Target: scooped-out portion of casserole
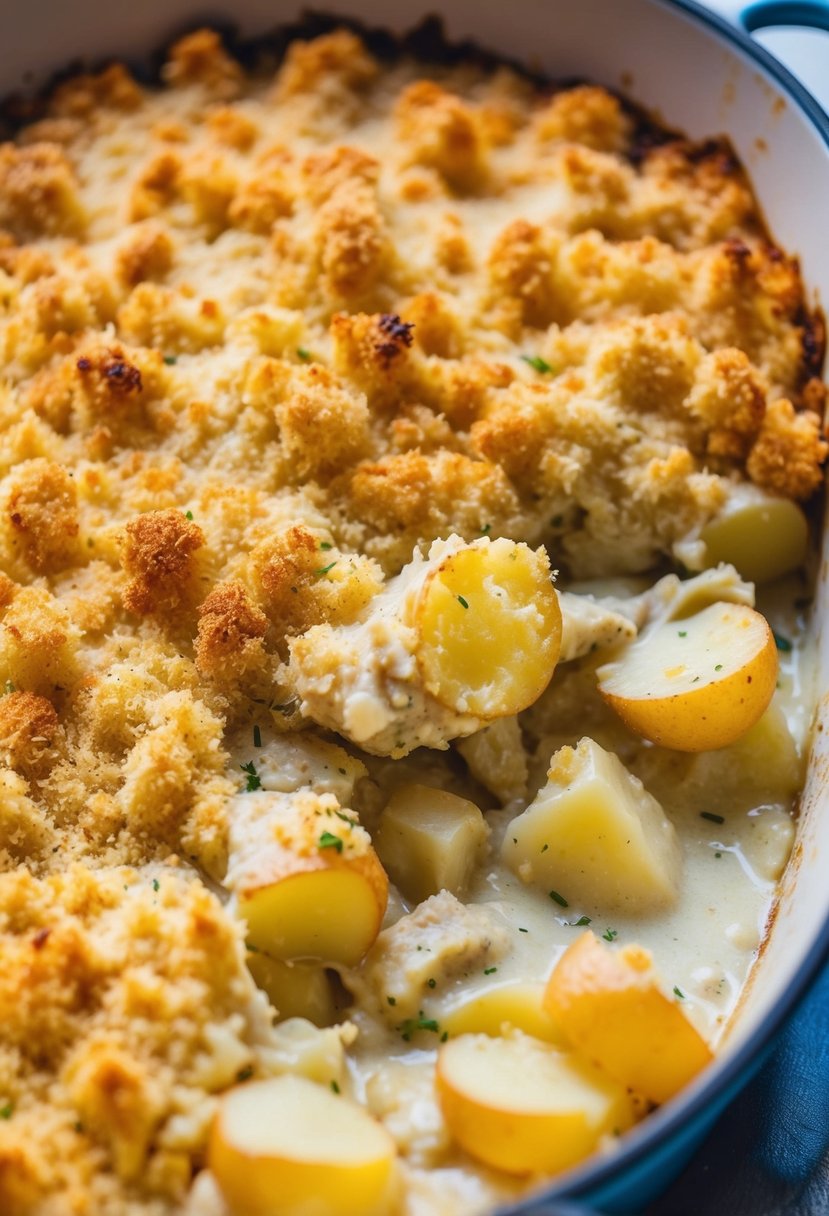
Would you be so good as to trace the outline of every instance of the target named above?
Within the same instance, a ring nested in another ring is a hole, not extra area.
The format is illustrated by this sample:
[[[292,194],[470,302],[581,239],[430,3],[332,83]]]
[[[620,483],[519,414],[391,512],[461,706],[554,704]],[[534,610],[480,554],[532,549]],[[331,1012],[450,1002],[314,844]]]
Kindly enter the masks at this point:
[[[770,240],[745,174],[724,140],[695,143],[659,129],[603,87],[549,85],[476,54],[329,27],[235,55],[208,29],[172,46],[158,82],[139,81],[121,64],[61,80],[0,148],[0,1208],[5,1216],[455,1216],[489,1212],[596,1152],[609,1154],[628,1129],[694,1079],[712,1058],[750,972],[791,847],[813,696],[802,642],[809,603],[807,505],[823,480],[823,328],[806,303],[797,262]]]

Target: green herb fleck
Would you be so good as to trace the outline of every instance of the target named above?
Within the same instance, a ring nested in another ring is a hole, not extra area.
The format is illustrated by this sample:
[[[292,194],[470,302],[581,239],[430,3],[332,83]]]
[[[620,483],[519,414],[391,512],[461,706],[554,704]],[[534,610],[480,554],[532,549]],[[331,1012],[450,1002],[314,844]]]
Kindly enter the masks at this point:
[[[448,1031],[444,1031],[440,1037],[440,1042],[443,1043],[447,1042],[449,1035]]]
[[[778,650],[783,653],[791,652],[793,648],[792,643],[789,639],[775,631],[772,631],[775,643]]]
[[[258,724],[253,725],[253,740],[255,748],[262,748],[261,730]]]
[[[246,1066],[237,1072],[237,1082],[243,1082],[249,1079],[253,1076],[253,1066]]]
[[[724,817],[715,813],[704,811],[700,813],[700,817],[716,824],[722,824],[726,821]]]
[[[682,638],[683,638],[687,637],[687,631],[678,631],[678,636]]]
[[[338,1095],[341,1093],[340,1088],[336,1080],[332,1080],[330,1083],[330,1087],[333,1092]]]
[[[492,966],[484,969],[483,974],[487,976],[496,972],[497,972],[497,966]]]
[[[7,1102],[4,1106],[0,1107],[0,1118],[7,1120],[11,1118],[13,1111],[13,1106],[11,1102]]]
[[[678,999],[685,999],[685,994],[676,986],[674,986],[673,991],[675,995],[676,995]]]
[[[591,922],[591,918],[585,915],[581,915],[577,920],[573,922],[569,922],[571,927],[583,927],[589,925]]]
[[[425,1017],[422,1009],[416,1018],[410,1018],[405,1020],[398,1028],[404,1041],[410,1041],[412,1035],[420,1031],[427,1031],[438,1034],[440,1029],[438,1021],[434,1019]]]
[[[359,826],[358,820],[349,816],[340,810],[335,810],[335,815],[343,821],[353,827]],[[345,770],[337,770],[341,772]]]
[[[306,362],[311,360],[311,352],[306,348],[299,346],[296,350],[297,357],[302,361]]]
[[[245,944],[247,951],[253,953],[259,953],[259,948],[252,943],[246,940]]]
[[[240,765],[241,770],[246,774],[246,792],[252,792],[261,788],[261,780],[252,761],[246,764]]]
[[[160,890],[160,885],[159,880],[154,878],[152,881],[152,887],[155,893]]]
[[[338,836],[325,830],[321,835],[318,842],[318,846],[322,849],[329,848],[334,848],[338,853],[342,853],[343,849],[343,840]]]
[[[569,903],[561,894],[554,890],[549,891],[549,898],[562,907],[568,907]]]
[[[4,686],[4,693],[7,695],[15,691],[15,687],[14,683],[10,680],[6,680]]]
[[[546,360],[539,356],[535,356],[521,355],[521,359],[539,373],[552,373],[554,369]]]
[[[524,933],[528,933],[529,931],[527,928],[523,927],[518,927],[518,931]]]
[[[469,604],[467,600],[460,594],[456,597],[461,606],[465,609],[469,609]]]
[[[177,357],[173,355],[165,355],[164,358],[164,363],[169,366],[175,365],[177,362]]]
[[[491,523],[486,523],[480,530],[480,535],[488,535],[491,531],[492,527]]]
[[[690,682],[694,683],[699,682],[700,677],[698,675],[694,677],[694,679]]]
[[[319,547],[322,551],[330,551],[333,547],[333,543],[326,541],[321,541]]]
[[[715,665],[714,670],[718,672],[722,670],[723,665],[722,664],[719,664]]]
[[[390,1006],[394,1007],[396,1004],[396,998],[392,996],[387,996],[387,1002]]]
[[[605,941],[611,942],[615,940],[619,932],[609,927],[602,936]]]
[[[714,856],[718,859],[722,857],[722,852],[720,851],[715,851]]]
[[[185,518],[189,521],[193,521],[194,517],[192,510],[187,510],[185,513]]]
[[[315,577],[323,577],[328,574],[333,567],[337,564],[336,560],[323,567],[319,569],[314,572]]]
[[[542,854],[543,853],[547,851],[549,847],[549,845],[546,841],[540,850]]]
[[[436,986],[436,980],[433,978],[428,978],[427,984],[430,989],[434,989]]]

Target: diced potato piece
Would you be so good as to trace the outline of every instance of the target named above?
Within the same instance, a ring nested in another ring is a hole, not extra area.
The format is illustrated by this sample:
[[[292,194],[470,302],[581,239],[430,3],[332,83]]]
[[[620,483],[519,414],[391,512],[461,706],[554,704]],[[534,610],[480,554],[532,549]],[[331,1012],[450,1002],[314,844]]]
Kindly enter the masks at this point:
[[[762,807],[749,813],[750,832],[742,838],[742,852],[749,864],[760,878],[770,882],[776,881],[781,877],[792,851],[795,835],[795,824],[790,814],[780,807]]]
[[[324,969],[319,966],[300,963],[287,963],[260,952],[249,952],[247,959],[247,965],[258,987],[265,992],[278,1015],[280,1021],[295,1017],[306,1018],[319,1027],[330,1026],[336,1019],[336,1007],[330,980]]]
[[[456,748],[466,762],[472,777],[504,804],[514,799],[525,797],[528,778],[528,763],[520,726],[516,716],[499,719],[471,735],[456,741]]]
[[[443,1013],[440,1019],[441,1028],[452,1038],[465,1034],[484,1034],[498,1038],[509,1030],[517,1029],[540,1040],[561,1046],[566,1042],[543,1006],[545,985],[541,983],[518,982],[498,985],[469,995]]]
[[[681,854],[674,829],[657,802],[613,754],[587,737],[576,748],[562,747],[552,758],[547,781],[527,810],[512,821],[503,840],[502,859],[524,880],[603,909],[622,908],[628,911],[649,911],[671,904],[676,898],[681,875]]]
[[[599,692],[630,729],[657,744],[678,750],[693,752],[721,748],[735,741],[759,720],[769,704],[776,686],[778,663],[776,644],[766,619],[750,607],[729,603],[716,603],[691,617],[666,622],[645,633],[616,660],[599,669]]]
[[[548,685],[559,656],[562,622],[557,596],[551,582],[549,562],[543,549],[534,550],[501,537],[493,541],[476,542],[446,557],[427,577],[416,605],[414,623],[418,634],[417,657],[426,690],[451,711],[490,719],[517,713],[534,702]]]
[[[342,1216],[385,1216],[393,1210],[396,1190],[395,1146],[389,1134],[358,1105],[302,1077],[284,1076],[239,1086],[223,1097],[213,1128],[209,1151],[209,1166],[231,1211],[248,1216]]]
[[[567,949],[550,976],[545,995],[545,1007],[575,1049],[582,1052],[616,1081],[657,1103],[664,1103],[691,1081],[713,1058],[709,1048],[675,1000],[661,992],[649,952],[635,945],[616,951],[604,947],[589,930]]]
[[[711,521],[702,529],[701,538],[706,548],[706,564],[713,565],[722,562],[733,564],[744,578],[760,583],[772,580],[801,566],[805,560],[808,544],[808,525],[802,509],[791,500],[771,496],[757,487],[746,485],[735,492],[720,515]]]
[[[334,1026],[320,1028],[302,1017],[294,1017],[278,1024],[268,1038],[267,1053],[269,1067],[277,1074],[298,1075],[332,1089],[332,1081],[344,1092],[348,1082],[346,1052],[358,1035],[357,1027],[351,1022],[341,1022]]]
[[[239,910],[247,925],[247,938],[255,947],[283,960],[317,960],[325,964],[354,966],[362,959],[379,933],[387,902],[388,879],[376,855],[371,851],[353,858],[340,856],[333,848],[326,848],[315,855],[299,856],[286,852],[280,856],[269,878],[259,877],[257,884],[239,892]]]
[[[501,1040],[484,1035],[466,1035],[443,1044],[438,1055],[437,1090],[444,1117],[454,1138],[470,1155],[490,1166],[515,1174],[555,1173],[572,1166],[593,1151],[601,1134],[627,1128],[633,1121],[633,1105],[625,1090],[585,1061],[521,1034]]]
[[[463,894],[486,845],[488,830],[481,812],[473,802],[442,790],[415,784],[397,788],[382,814],[375,842],[380,859],[392,880],[406,897],[418,903],[441,890],[447,890],[456,895]]]

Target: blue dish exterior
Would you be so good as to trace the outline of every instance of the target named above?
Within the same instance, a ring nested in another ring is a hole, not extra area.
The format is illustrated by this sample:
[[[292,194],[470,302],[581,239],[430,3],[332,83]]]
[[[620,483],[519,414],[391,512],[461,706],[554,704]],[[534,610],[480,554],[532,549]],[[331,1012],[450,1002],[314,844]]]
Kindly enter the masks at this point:
[[[795,979],[770,1016],[742,1046],[710,1083],[678,1099],[668,1108],[653,1114],[629,1149],[612,1158],[598,1161],[575,1173],[571,1181],[555,1187],[532,1200],[499,1210],[499,1216],[591,1216],[595,1213],[636,1213],[653,1201],[681,1171],[727,1106],[756,1074],[773,1049],[777,1037],[829,960],[829,923],[827,919]],[[829,152],[829,115],[779,61],[727,21],[691,0],[655,0],[665,6],[675,8],[708,28],[716,38],[726,42],[771,76],[817,130]],[[801,24],[829,30],[829,0],[763,0],[746,8],[739,17],[748,31],[771,24]]]

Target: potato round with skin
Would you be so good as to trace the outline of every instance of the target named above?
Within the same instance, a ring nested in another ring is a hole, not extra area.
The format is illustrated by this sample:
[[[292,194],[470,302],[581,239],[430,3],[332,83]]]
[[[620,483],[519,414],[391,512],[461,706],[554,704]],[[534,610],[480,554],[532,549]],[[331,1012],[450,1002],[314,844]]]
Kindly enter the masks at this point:
[[[274,1008],[280,1022],[297,1017],[304,1018],[319,1027],[327,1027],[335,1022],[337,1013],[332,986],[327,974],[322,966],[304,963],[289,963],[271,957],[259,951],[251,951],[247,957],[247,966],[258,987],[264,991]]]
[[[706,563],[712,566],[722,563],[733,564],[743,577],[756,583],[767,582],[800,567],[805,560],[808,547],[809,525],[801,508],[791,500],[772,496],[754,486],[741,486],[734,491],[724,510],[702,529],[700,536],[706,547]]]
[[[485,1164],[514,1174],[555,1173],[574,1165],[593,1151],[602,1133],[627,1129],[634,1120],[634,1105],[625,1090],[586,1061],[527,1036],[517,1034],[508,1038],[494,1038],[483,1035],[463,1035],[444,1044],[439,1051],[436,1077],[439,1102],[450,1133],[469,1154]]]
[[[668,621],[645,633],[616,660],[598,669],[599,693],[630,729],[656,744],[681,751],[694,752],[718,749],[735,742],[758,721],[770,703],[776,686],[778,661],[774,636],[765,618],[748,606],[722,602],[713,604],[691,617]]]
[[[388,897],[388,878],[372,848],[355,856],[338,850],[332,845],[305,856],[286,851],[275,856],[269,873],[260,872],[238,891],[240,914],[247,923],[247,939],[254,947],[283,960],[314,960],[326,964],[356,965],[372,945],[380,930]]]
[[[386,1216],[394,1210],[396,1189],[396,1150],[390,1135],[362,1107],[304,1078],[286,1075],[237,1087],[222,1098],[211,1134],[208,1163],[220,1190],[234,1216],[329,1216]]]
[[[516,1029],[539,1040],[561,1046],[566,1045],[566,1040],[544,1008],[543,1003],[545,988],[544,983],[514,982],[491,987],[465,997],[442,1013],[440,1019],[441,1028],[452,1038],[465,1034],[485,1034],[491,1037],[501,1037],[506,1029]]]
[[[635,945],[616,951],[603,946],[589,930],[566,950],[549,978],[544,999],[544,1007],[572,1046],[596,1063],[610,1078],[657,1103],[665,1102],[691,1081],[714,1057],[675,999],[665,995],[660,989],[649,952]]]
[[[442,704],[456,713],[473,714],[485,720],[517,713],[536,701],[549,682],[559,656],[562,624],[558,598],[551,581],[549,563],[544,550],[532,551],[527,545],[500,538],[490,542],[472,544],[445,558],[426,580],[416,603],[414,624],[418,635],[416,654],[426,690]]]

